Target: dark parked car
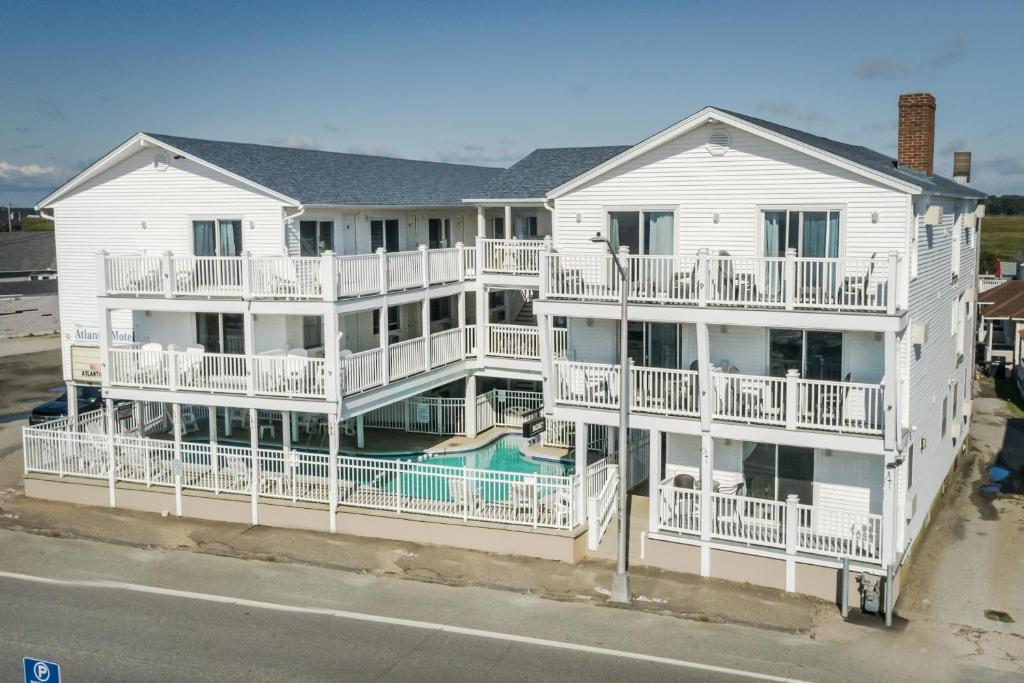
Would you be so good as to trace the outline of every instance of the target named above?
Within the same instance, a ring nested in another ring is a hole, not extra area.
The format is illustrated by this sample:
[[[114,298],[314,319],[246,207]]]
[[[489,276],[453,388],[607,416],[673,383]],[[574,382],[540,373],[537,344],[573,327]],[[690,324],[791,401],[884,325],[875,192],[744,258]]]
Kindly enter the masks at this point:
[[[58,399],[36,406],[31,413],[29,424],[33,425],[66,416],[68,412],[67,393],[65,392]],[[78,410],[79,414],[101,408],[103,403],[100,389],[96,387],[78,387]]]

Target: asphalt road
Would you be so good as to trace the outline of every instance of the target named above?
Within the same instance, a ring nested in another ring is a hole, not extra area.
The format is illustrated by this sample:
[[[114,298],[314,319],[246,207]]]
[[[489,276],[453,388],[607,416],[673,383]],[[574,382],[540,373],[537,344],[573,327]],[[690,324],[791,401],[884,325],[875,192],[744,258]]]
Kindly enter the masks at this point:
[[[607,681],[736,681],[750,678],[618,657],[422,628],[312,614],[293,613],[244,605],[220,604],[174,596],[148,595],[110,588],[57,586],[0,578],[0,590],[4,596],[0,611],[5,634],[0,645],[0,679],[16,680],[22,656],[30,655],[55,661],[62,666],[62,681],[163,680],[261,680],[514,681],[518,680]]]

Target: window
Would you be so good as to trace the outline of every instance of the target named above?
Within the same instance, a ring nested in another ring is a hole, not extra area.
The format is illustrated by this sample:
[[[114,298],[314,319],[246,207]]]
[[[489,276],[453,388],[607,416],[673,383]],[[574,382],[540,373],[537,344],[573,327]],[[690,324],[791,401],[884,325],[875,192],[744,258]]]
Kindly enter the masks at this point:
[[[941,421],[941,436],[945,437],[947,433],[948,423],[949,405],[949,401],[948,396],[943,399]]]
[[[841,211],[837,209],[815,211],[787,210],[762,210],[763,238],[763,251],[765,257],[784,257],[788,249],[795,249],[798,256],[810,258],[838,258],[840,249],[841,225]]]
[[[492,220],[492,234],[495,239],[503,239],[505,236],[504,221],[504,217],[494,217]]]
[[[743,442],[742,446],[743,454],[743,478],[747,496],[770,500],[785,501],[788,495],[796,494],[802,504],[813,504],[814,460],[814,448]]]
[[[399,251],[400,247],[399,242],[399,221],[396,219],[374,219],[370,221],[371,231],[371,251],[375,251],[381,247],[388,251]]]
[[[433,322],[449,320],[452,314],[452,302],[451,297],[439,297],[430,300],[430,320]]]
[[[615,211],[608,214],[609,226],[609,238],[614,248],[628,246],[630,254],[656,255],[673,255],[675,240],[674,219],[674,211]]]
[[[913,487],[914,461],[914,447],[912,443],[907,450],[907,489],[909,490]]]
[[[784,377],[789,369],[798,369],[804,379],[839,381],[842,377],[843,337],[841,332],[770,329],[769,334],[769,375],[776,377]]]
[[[303,349],[317,349],[324,347],[323,334],[323,318],[320,316],[302,316],[303,342]]]
[[[244,333],[244,320],[242,314],[196,313],[195,318],[197,343],[203,347],[206,352],[217,353],[241,354],[245,353]]]
[[[952,241],[951,248],[952,252],[951,261],[951,270],[952,278],[956,279],[959,275],[961,263],[962,218],[961,207],[958,205],[954,207],[953,226],[951,234]]]
[[[228,219],[230,220],[219,219],[217,220],[196,220],[192,222],[193,234],[193,253],[197,256],[239,256],[242,252],[242,220]]]
[[[390,306],[388,309],[388,331],[395,331],[399,330],[401,326],[400,317],[400,306]],[[380,310],[375,308],[372,312],[373,317],[372,324],[372,330],[374,335],[380,335]]]
[[[300,256],[307,257],[320,256],[324,251],[334,251],[334,221],[300,221]]]
[[[515,218],[514,222],[515,236],[518,238],[527,239],[536,237],[538,234],[538,220],[536,216],[521,216]]]
[[[428,220],[428,248],[435,249],[448,248],[452,246],[451,233],[451,221],[447,218],[432,218]]]

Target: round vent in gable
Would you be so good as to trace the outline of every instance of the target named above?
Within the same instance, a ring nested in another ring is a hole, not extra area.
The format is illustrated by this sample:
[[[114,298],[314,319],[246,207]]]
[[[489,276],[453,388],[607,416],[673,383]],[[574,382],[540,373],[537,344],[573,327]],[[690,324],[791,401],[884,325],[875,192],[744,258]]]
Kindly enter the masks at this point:
[[[711,155],[720,156],[726,154],[730,147],[731,143],[731,134],[724,128],[716,128],[711,131],[707,137],[706,148]]]
[[[153,163],[155,170],[160,171],[165,171],[169,166],[170,159],[166,153],[160,152],[155,155]]]

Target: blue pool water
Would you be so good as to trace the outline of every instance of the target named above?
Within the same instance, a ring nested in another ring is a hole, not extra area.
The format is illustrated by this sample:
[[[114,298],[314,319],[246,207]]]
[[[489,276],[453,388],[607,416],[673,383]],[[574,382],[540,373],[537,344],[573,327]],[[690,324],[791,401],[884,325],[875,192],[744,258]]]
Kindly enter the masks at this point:
[[[428,454],[408,456],[398,456],[402,459],[434,465],[529,474],[556,475],[560,476],[573,474],[574,466],[572,462],[538,460],[524,456],[520,450],[524,442],[524,438],[510,433],[484,446],[468,452],[453,454]]]

